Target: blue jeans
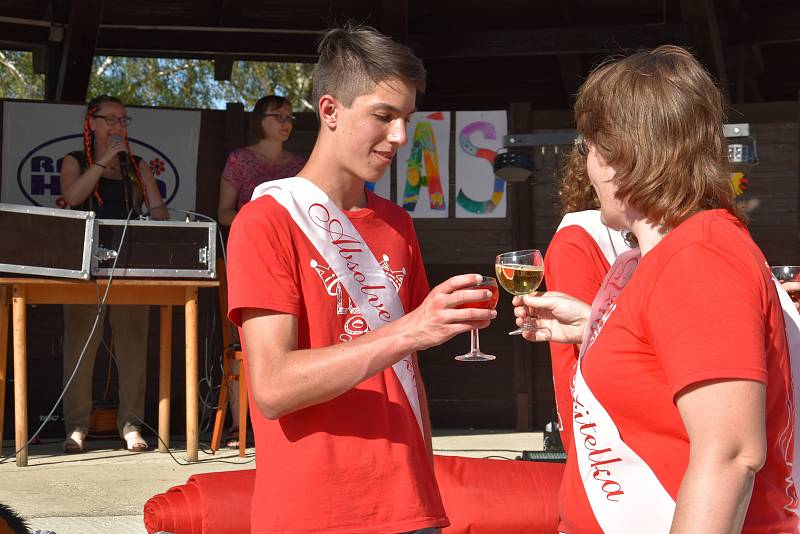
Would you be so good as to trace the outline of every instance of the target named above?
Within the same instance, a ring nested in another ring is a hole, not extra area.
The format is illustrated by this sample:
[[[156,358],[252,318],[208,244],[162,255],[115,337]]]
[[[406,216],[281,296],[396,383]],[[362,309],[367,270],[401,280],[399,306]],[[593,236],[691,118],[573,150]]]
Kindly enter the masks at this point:
[[[413,531],[402,533],[400,534],[441,534],[441,530],[438,528],[433,527],[429,527],[427,528],[421,529]]]

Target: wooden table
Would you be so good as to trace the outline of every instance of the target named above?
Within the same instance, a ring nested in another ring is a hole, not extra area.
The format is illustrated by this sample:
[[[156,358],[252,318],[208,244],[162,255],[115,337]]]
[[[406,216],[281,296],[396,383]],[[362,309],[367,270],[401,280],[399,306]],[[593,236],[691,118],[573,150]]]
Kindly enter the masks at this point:
[[[197,302],[198,287],[218,287],[218,281],[179,279],[157,280],[123,279],[118,278],[113,281],[105,304],[160,305],[160,334],[159,415],[158,432],[164,443],[159,442],[159,452],[166,452],[169,444],[171,359],[172,305],[183,305],[185,310],[185,356],[187,461],[197,461],[199,440],[197,327],[198,323]],[[24,446],[28,439],[26,324],[26,304],[98,304],[98,286],[102,298],[108,283],[106,279],[83,281],[48,278],[0,278],[0,445],[2,441],[3,417],[6,375],[8,304],[10,293],[13,338],[15,419],[15,438],[16,462],[17,466],[28,466],[28,449]]]

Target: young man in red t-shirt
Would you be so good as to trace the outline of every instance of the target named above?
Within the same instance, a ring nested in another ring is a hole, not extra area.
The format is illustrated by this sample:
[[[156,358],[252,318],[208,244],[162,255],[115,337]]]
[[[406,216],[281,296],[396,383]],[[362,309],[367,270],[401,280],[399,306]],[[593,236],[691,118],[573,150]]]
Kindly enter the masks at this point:
[[[229,245],[229,316],[241,329],[257,450],[257,473],[251,513],[252,532],[312,532],[381,533],[432,532],[448,524],[434,476],[425,396],[416,361],[416,352],[437,345],[474,327],[485,327],[496,314],[486,310],[456,308],[461,304],[486,300],[488,291],[471,289],[478,275],[457,275],[430,291],[411,219],[401,208],[365,190],[365,183],[379,180],[399,147],[406,143],[406,124],[415,109],[416,92],[424,88],[425,69],[409,49],[369,28],[348,27],[327,32],[319,45],[320,60],[315,69],[313,99],[321,123],[317,142],[299,177],[273,183],[267,188],[293,187],[292,203],[267,194],[246,204],[233,223]],[[369,308],[383,305],[365,280],[370,274],[354,256],[362,241],[374,256],[374,270],[385,279],[407,314],[388,323],[388,313],[382,307],[375,316],[387,321],[381,328],[368,327]],[[324,225],[331,240],[320,247],[313,238],[315,226]],[[305,192],[326,197],[307,206],[309,194],[295,194],[299,183]],[[344,288],[351,278],[362,284],[355,295]],[[344,271],[335,268],[344,257]]]

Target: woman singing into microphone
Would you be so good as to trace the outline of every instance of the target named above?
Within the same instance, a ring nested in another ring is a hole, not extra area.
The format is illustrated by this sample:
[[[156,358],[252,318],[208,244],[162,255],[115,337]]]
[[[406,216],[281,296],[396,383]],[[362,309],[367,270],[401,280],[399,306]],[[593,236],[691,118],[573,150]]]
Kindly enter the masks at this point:
[[[168,219],[168,212],[147,162],[131,154],[126,130],[131,121],[121,101],[113,97],[102,95],[89,102],[84,121],[84,150],[70,152],[63,160],[60,179],[62,194],[67,203],[74,208],[94,211],[98,218],[125,219],[141,214],[149,214],[153,219]],[[136,452],[147,450],[148,445],[141,436],[140,427],[144,412],[145,377],[147,348],[148,306],[114,305],[110,312],[114,355],[119,377],[119,407],[116,424],[128,450]],[[64,418],[67,437],[63,445],[64,453],[82,452],[89,427],[89,417],[92,406],[92,374],[96,352],[102,337],[102,328],[97,328],[94,333],[71,383],[64,396]],[[96,305],[64,305],[63,376],[65,385],[74,371],[98,311]],[[97,325],[103,325],[104,306]]]

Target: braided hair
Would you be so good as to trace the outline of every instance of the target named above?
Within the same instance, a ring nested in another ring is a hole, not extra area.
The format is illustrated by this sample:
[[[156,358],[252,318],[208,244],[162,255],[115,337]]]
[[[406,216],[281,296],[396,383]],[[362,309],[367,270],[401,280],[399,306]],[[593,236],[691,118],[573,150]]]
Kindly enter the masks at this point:
[[[86,158],[87,168],[94,163],[93,153],[95,137],[94,131],[90,126],[90,119],[98,110],[103,103],[114,103],[124,106],[121,100],[115,97],[107,95],[99,95],[88,102],[83,127],[84,154]],[[133,200],[134,206],[140,206],[143,200],[149,210],[150,209],[149,200],[144,192],[146,191],[140,169],[132,155],[129,141],[126,130],[124,139],[126,146],[126,153],[124,156],[127,161],[127,176],[123,176],[123,179],[127,179],[139,187],[133,187]],[[103,201],[99,191],[99,179],[94,189],[93,195],[99,206],[103,206]]]

